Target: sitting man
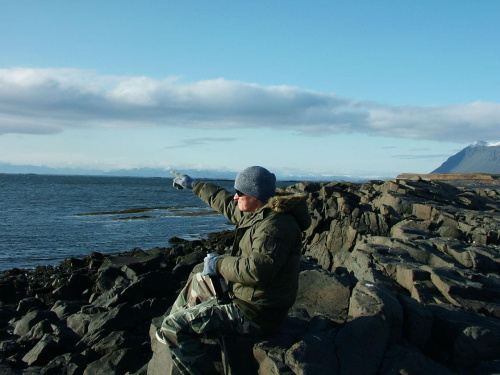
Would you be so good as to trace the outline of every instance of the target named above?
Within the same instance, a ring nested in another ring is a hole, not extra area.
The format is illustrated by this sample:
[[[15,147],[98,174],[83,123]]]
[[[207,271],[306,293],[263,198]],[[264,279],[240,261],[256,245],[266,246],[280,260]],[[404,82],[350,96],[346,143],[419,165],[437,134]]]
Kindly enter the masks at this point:
[[[276,195],[276,176],[263,167],[254,166],[245,169],[237,175],[235,182],[235,195],[213,184],[197,181],[186,175],[171,172],[176,176],[173,181],[174,186],[180,189],[190,189],[204,201],[236,225],[234,244],[230,255],[224,256],[213,255],[205,258],[203,272],[193,275],[181,292],[157,333],[157,340],[169,346],[174,363],[182,373],[197,374],[214,374],[214,368],[205,351],[200,338],[213,338],[228,334],[259,335],[277,330],[286,318],[288,311],[294,303],[297,295],[303,231],[309,227],[311,219],[306,202],[307,194]],[[226,304],[220,304],[214,296],[213,287],[208,276],[219,276],[225,280],[232,300]]]

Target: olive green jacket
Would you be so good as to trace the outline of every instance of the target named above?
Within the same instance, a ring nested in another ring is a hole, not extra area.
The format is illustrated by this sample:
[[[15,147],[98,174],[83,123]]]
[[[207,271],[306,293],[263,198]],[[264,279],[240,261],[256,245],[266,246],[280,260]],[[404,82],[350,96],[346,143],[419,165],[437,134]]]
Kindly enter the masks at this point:
[[[302,232],[312,223],[306,202],[307,195],[301,194],[277,195],[270,199],[266,205],[253,214],[241,212],[238,208],[234,195],[213,184],[198,182],[193,190],[200,198],[237,225],[231,255],[223,257],[217,264],[217,270],[225,279],[234,297],[233,301],[250,319],[265,328],[274,328],[280,325],[290,308],[294,304],[297,294],[301,252],[302,248]]]

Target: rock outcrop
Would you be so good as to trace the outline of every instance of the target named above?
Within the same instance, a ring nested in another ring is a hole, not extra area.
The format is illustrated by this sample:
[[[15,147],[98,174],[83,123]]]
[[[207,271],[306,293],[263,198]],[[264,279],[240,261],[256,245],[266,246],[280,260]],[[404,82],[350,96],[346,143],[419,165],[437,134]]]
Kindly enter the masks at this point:
[[[371,181],[361,185],[341,182],[296,184],[286,190],[307,192],[313,224],[305,234],[302,266],[298,298],[280,332],[271,336],[254,339],[235,337],[206,341],[219,373],[248,374],[492,374],[500,372],[500,196],[497,190],[469,190],[456,188],[448,184],[417,179],[410,180]],[[172,247],[145,251],[138,249],[114,257],[94,253],[83,259],[67,259],[58,267],[39,267],[33,272],[10,270],[0,276],[0,374],[160,374],[171,364],[164,345],[156,343],[154,332],[183,284],[208,251],[226,252],[232,241],[232,231],[210,235],[208,239],[190,242],[172,238]]]
[[[408,373],[437,373],[436,366],[443,366],[441,372],[492,373],[500,370],[500,288],[498,272],[500,268],[500,218],[499,191],[490,189],[473,191],[455,188],[450,185],[418,179],[414,181],[404,180],[391,180],[358,185],[335,183],[317,186],[300,186],[310,192],[310,205],[315,222],[306,234],[305,256],[316,260],[322,268],[336,275],[349,274],[352,286],[346,322],[335,337],[337,358],[341,364],[345,346],[340,344],[339,337],[354,338],[358,345],[347,351],[351,355],[358,349],[360,359],[348,365],[365,366],[367,349],[362,347],[375,333],[383,350],[381,355],[377,350],[371,358],[378,358],[372,369],[344,371],[340,364],[339,373],[390,373],[404,370]],[[357,331],[350,327],[366,319],[373,319],[370,329]],[[432,367],[425,371],[421,367],[425,363]],[[344,330],[353,330],[349,336]]]

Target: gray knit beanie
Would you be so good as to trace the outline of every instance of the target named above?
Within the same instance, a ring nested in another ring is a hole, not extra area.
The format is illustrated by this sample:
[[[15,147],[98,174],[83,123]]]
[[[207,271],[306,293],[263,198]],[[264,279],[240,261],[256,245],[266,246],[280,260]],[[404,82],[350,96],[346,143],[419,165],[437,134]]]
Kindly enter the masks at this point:
[[[245,169],[238,174],[236,178],[234,188],[249,196],[265,202],[270,198],[275,195],[276,183],[276,179],[275,175],[264,168],[259,166],[253,166]]]

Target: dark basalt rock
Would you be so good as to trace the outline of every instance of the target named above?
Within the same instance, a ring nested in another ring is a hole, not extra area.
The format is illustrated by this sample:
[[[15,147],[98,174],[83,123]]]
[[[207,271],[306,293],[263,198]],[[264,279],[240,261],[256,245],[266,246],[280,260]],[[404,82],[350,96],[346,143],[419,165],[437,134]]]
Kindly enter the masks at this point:
[[[298,299],[281,330],[275,335],[258,338],[225,337],[227,352],[223,355],[218,341],[206,341],[218,373],[223,373],[224,362],[237,374],[275,373],[286,374],[492,374],[500,372],[500,195],[497,189],[469,190],[434,181],[396,179],[358,184],[340,182],[324,183],[299,183],[286,190],[309,193],[308,204],[314,222],[305,233]],[[0,372],[8,374],[161,374],[172,364],[164,345],[157,342],[153,334],[172,304],[180,288],[208,252],[224,253],[232,247],[233,231],[224,231],[196,241],[173,238],[171,248],[137,249],[113,256],[93,253],[82,259],[68,258],[57,267],[38,267],[33,271],[13,269],[0,274]]]

